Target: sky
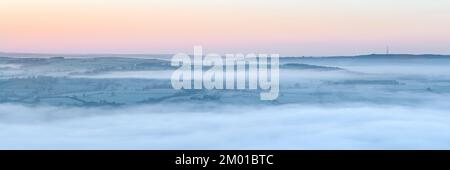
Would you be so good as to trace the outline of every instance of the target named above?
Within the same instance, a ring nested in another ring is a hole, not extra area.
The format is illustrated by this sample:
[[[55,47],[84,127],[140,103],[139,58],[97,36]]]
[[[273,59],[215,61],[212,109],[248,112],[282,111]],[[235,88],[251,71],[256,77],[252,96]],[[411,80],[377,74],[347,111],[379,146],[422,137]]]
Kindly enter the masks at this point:
[[[155,54],[192,53],[194,45],[202,45],[205,52],[224,53],[277,53],[283,56],[310,56],[353,55],[373,53],[385,53],[387,45],[392,53],[431,54],[450,54],[450,1],[445,0],[286,0],[137,0],[0,0],[0,51],[7,52],[52,53],[151,53]]]

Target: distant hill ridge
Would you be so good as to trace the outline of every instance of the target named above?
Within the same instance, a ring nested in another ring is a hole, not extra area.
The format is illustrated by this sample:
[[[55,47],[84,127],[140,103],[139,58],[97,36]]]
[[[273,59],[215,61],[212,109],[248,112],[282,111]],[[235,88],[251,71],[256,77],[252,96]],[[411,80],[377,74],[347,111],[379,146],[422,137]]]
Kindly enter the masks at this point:
[[[0,52],[0,57],[23,58],[51,58],[55,57],[78,58],[104,58],[108,57],[129,58],[162,58],[169,59],[174,54],[116,54],[100,53],[88,54],[90,53],[82,54],[63,54],[31,53],[16,53]],[[391,58],[450,58],[450,55],[432,54],[370,54],[366,55],[344,56],[283,56],[280,58],[384,58],[382,59]]]
[[[434,58],[450,58],[450,55],[431,54],[369,54],[367,55],[346,56],[312,56],[294,57],[291,58],[384,58],[382,59],[391,58]]]

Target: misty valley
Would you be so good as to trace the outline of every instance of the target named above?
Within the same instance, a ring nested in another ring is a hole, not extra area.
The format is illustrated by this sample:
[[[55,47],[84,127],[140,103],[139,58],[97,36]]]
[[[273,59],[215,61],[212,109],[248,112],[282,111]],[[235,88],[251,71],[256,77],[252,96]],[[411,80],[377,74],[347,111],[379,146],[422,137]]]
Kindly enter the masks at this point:
[[[450,56],[428,55],[377,55],[330,57],[280,57],[280,96],[274,101],[260,101],[258,90],[226,90],[186,89],[176,90],[172,87],[170,79],[172,72],[178,68],[170,66],[170,56],[102,56],[26,55],[20,56],[4,53],[0,53],[0,148],[91,148],[162,149],[166,148],[193,149],[225,149],[229,148],[256,149],[344,149],[363,148],[367,149],[412,148],[450,148],[450,117],[448,113],[450,96]],[[33,144],[23,145],[27,140],[34,140]]]

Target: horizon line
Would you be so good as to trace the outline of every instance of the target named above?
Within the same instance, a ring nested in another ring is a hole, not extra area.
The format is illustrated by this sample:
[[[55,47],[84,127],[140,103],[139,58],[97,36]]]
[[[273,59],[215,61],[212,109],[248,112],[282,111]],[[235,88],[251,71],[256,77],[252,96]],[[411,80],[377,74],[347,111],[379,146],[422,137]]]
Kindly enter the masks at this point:
[[[133,55],[140,56],[149,55],[153,56],[158,55],[167,56],[171,55],[175,55],[176,53],[172,54],[156,53],[100,53],[102,52],[96,53],[98,52],[90,53],[57,53],[47,52],[43,53],[35,52],[10,52],[0,51],[0,54],[24,55],[51,55],[48,57],[52,57],[52,55],[60,55],[71,56],[98,55],[116,55],[114,56],[121,55],[129,56]],[[450,56],[450,54],[425,53],[415,53],[417,54],[411,53],[392,53],[388,54],[380,53],[366,53],[364,54],[342,55],[280,55],[280,57],[352,57],[363,56],[378,55],[391,56],[400,55],[421,56],[429,55],[434,56]],[[53,56],[56,57],[65,57],[63,56]],[[192,54],[187,54],[190,55],[194,55]],[[226,53],[224,54],[228,54],[230,53]]]

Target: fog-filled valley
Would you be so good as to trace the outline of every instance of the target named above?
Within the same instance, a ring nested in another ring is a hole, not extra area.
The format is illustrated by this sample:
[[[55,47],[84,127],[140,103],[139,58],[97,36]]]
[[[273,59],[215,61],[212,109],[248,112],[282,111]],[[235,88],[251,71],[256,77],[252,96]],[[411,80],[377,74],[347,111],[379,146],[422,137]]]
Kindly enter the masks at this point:
[[[228,149],[450,149],[450,105],[450,56],[426,55],[373,55],[349,57],[290,57],[280,58],[280,96],[274,101],[260,101],[258,90],[176,90],[171,87],[170,77],[175,68],[170,65],[170,58],[158,57],[70,57],[58,56],[18,57],[1,54],[0,62],[0,149]]]

